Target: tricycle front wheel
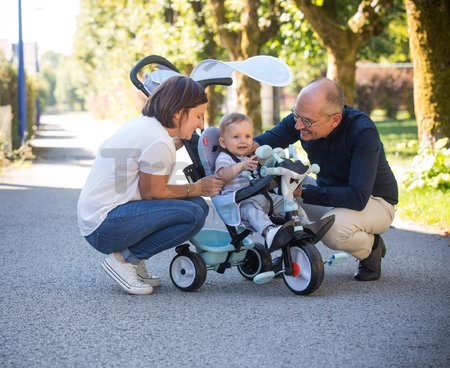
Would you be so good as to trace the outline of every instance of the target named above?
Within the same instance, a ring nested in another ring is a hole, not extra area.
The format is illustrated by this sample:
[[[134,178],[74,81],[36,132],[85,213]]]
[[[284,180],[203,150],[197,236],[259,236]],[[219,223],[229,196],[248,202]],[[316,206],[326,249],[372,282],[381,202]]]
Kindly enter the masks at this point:
[[[289,276],[283,273],[283,278],[286,285],[291,291],[298,295],[308,295],[319,289],[324,277],[324,267],[321,255],[313,243],[308,243],[290,246],[290,250],[293,268],[293,274]],[[283,269],[285,269],[284,259],[283,261]]]

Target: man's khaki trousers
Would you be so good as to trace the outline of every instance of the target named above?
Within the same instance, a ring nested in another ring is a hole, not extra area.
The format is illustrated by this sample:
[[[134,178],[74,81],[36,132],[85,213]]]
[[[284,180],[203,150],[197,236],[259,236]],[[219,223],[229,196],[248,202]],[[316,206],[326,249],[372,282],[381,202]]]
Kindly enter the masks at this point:
[[[326,207],[304,204],[301,198],[297,198],[299,204],[306,212],[311,221],[316,221],[321,218],[334,214],[335,216],[335,222],[322,239],[323,244],[332,249],[347,252],[360,260],[367,258],[371,252],[374,241],[374,234],[380,234],[388,230],[393,221],[395,213],[394,207],[383,199],[379,197],[371,196],[365,208],[361,211],[350,210],[352,209]],[[307,178],[302,184],[316,184],[313,178]]]

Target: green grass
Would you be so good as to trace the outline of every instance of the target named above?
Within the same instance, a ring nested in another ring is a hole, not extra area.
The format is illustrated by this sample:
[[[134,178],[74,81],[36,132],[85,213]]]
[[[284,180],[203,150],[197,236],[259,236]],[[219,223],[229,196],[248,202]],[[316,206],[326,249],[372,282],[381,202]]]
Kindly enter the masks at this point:
[[[400,187],[400,192],[399,203],[396,215],[397,216],[402,219],[411,221],[417,224],[425,225],[441,231],[449,233],[450,229],[450,197],[449,193],[436,190],[416,191],[412,192],[404,190]]]
[[[417,125],[415,120],[409,119],[396,121],[392,120],[384,121],[378,121],[376,124],[385,149],[386,155],[389,162],[399,183],[399,202],[396,216],[404,220],[431,227],[437,230],[449,232],[450,227],[450,197],[449,193],[438,190],[429,189],[420,191],[407,191],[401,183],[403,173],[411,167],[412,161],[417,152]]]
[[[417,125],[415,120],[409,119],[408,120],[396,121],[389,121],[377,122],[376,125],[383,143],[386,154],[391,165],[395,166],[404,167],[408,166],[417,152]]]

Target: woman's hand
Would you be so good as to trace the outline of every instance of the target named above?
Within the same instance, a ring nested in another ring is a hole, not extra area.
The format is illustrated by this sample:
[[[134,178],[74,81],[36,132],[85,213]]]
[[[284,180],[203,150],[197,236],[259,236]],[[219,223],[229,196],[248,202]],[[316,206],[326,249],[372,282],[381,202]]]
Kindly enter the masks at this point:
[[[185,199],[189,197],[206,196],[214,196],[220,193],[224,183],[223,180],[215,176],[208,176],[203,178],[192,184],[188,184],[174,185],[168,184],[168,176],[146,174],[140,171],[139,176],[139,186],[141,198],[146,200],[155,199],[169,199],[174,198],[181,199]]]
[[[199,180],[195,183],[196,187],[196,192],[198,192],[198,195],[211,197],[219,194],[222,188],[224,183],[223,180],[216,176],[208,176]]]

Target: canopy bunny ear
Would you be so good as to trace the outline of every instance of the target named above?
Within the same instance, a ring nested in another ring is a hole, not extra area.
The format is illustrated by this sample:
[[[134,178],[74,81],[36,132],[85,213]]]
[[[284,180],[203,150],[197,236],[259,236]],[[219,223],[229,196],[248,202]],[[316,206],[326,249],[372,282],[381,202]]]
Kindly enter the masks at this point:
[[[227,61],[225,62],[213,59],[208,59],[201,62],[195,67],[190,76],[190,77],[199,82],[213,79],[226,78],[230,77],[233,72],[237,71],[249,77],[258,81],[272,86],[281,87],[288,85],[293,81],[293,76],[288,66],[280,59],[266,55],[259,55],[240,61]]]

